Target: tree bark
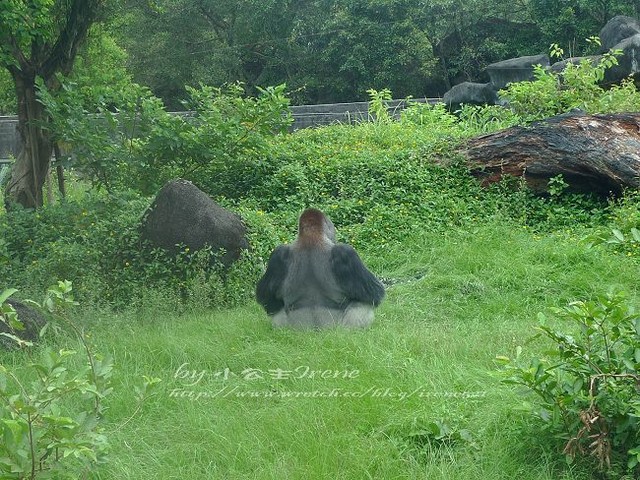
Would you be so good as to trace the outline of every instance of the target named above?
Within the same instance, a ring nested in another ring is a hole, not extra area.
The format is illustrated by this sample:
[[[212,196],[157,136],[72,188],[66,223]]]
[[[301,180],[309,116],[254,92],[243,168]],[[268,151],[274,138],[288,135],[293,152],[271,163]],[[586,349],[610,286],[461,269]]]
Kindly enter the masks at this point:
[[[504,175],[524,178],[531,189],[538,192],[546,192],[549,179],[560,174],[573,191],[590,192],[605,195],[621,193],[625,188],[640,188],[640,113],[630,113],[591,115],[580,113],[571,113],[557,116],[525,127],[514,127],[498,132],[474,138],[467,142],[462,151],[474,175],[486,184],[501,180]]]
[[[43,106],[37,99],[35,80],[35,74],[32,79],[28,73],[23,74],[17,73],[14,77],[18,101],[18,131],[20,136],[22,148],[13,166],[11,177],[5,189],[5,198],[9,201],[16,202],[27,208],[37,208],[43,206],[43,196],[42,191],[49,165],[53,146],[49,135],[45,127],[47,116]]]

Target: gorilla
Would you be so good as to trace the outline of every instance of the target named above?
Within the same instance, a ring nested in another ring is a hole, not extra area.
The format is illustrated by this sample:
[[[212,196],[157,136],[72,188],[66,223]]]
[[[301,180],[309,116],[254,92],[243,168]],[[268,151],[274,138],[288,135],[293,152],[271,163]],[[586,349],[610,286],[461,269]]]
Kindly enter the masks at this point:
[[[319,209],[306,209],[300,217],[297,239],[291,244],[281,245],[274,250],[269,260],[266,271],[256,286],[256,299],[272,319],[274,327],[322,328],[332,326],[365,327],[372,323],[374,316],[374,308],[380,304],[385,294],[384,286],[365,266],[354,249],[349,245],[335,242],[335,227],[329,218]]]

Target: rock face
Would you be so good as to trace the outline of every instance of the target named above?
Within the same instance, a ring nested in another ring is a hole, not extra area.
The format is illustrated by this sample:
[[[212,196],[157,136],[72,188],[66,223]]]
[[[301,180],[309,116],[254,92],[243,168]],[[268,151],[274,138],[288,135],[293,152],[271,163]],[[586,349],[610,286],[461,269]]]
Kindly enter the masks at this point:
[[[610,83],[618,83],[622,80],[630,75],[636,76],[640,71],[640,33],[624,39],[612,48],[623,50],[623,55],[618,58],[618,65],[613,66],[605,72],[605,82]]]
[[[612,18],[601,30],[599,34],[599,37],[601,41],[601,49],[603,53],[614,47],[623,40],[640,33],[640,22],[634,18],[620,15]]]
[[[514,58],[491,64],[486,69],[491,81],[491,85],[495,91],[502,89],[509,83],[514,83],[524,81],[529,81],[534,79],[534,65],[541,65],[547,68],[550,64],[549,56],[545,54],[540,55],[526,56]]]
[[[246,229],[240,217],[218,205],[206,194],[189,181],[178,179],[169,182],[159,191],[155,199],[143,217],[141,227],[141,237],[156,247],[160,247],[172,252],[177,252],[180,244],[195,252],[208,244],[214,252],[224,248],[225,252],[220,259],[223,264],[228,266],[238,258],[242,250],[248,248]]]
[[[627,77],[633,76],[637,79],[640,69],[640,22],[631,17],[617,16],[609,21],[600,32],[603,54],[611,49],[622,51],[622,55],[617,57],[618,63],[605,71],[604,84],[609,85],[618,84]],[[569,63],[577,64],[586,59],[595,65],[602,59],[602,55],[592,55],[594,56],[576,57],[552,64],[551,70],[560,74]]]
[[[0,320],[0,332],[9,333],[16,336],[25,341],[35,342],[38,340],[40,331],[47,321],[40,312],[33,308],[17,300],[10,299],[6,301],[16,310],[18,318],[24,326],[24,330],[13,330],[7,325]],[[8,349],[13,348],[17,345],[13,340],[0,335],[0,345]]]
[[[443,102],[451,109],[457,109],[461,104],[478,105],[491,105],[497,103],[498,99],[496,92],[492,87],[490,83],[483,83],[463,82],[453,87],[443,95]]]
[[[456,85],[443,96],[443,102],[450,108],[456,108],[463,104],[496,104],[500,103],[497,92],[502,89],[510,83],[533,80],[534,66],[538,64],[548,69],[550,64],[548,55],[542,54],[514,58],[491,64],[485,68],[490,78],[490,83],[486,84],[466,82]],[[634,18],[625,16],[615,16],[601,30],[599,36],[601,40],[601,52],[605,53],[612,49],[621,50],[622,54],[618,59],[618,64],[606,70],[603,84],[607,86],[618,84],[631,75],[640,87],[640,21]],[[561,73],[568,64],[577,64],[584,60],[597,64],[602,58],[602,54],[583,57],[574,57],[553,64],[550,68],[553,72]]]

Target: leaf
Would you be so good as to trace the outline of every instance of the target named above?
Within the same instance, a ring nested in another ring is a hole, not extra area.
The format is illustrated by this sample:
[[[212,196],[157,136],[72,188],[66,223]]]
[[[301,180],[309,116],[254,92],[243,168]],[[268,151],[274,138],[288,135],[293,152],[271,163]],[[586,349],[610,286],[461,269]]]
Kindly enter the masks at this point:
[[[582,378],[578,378],[574,381],[573,386],[573,393],[576,394],[580,392],[582,390],[584,383]]]
[[[10,297],[19,290],[14,288],[4,289],[0,295],[0,305],[4,303]]]
[[[639,230],[635,228],[631,228],[631,234],[633,238],[636,242],[640,242],[640,230]]]
[[[623,233],[618,229],[612,229],[612,233],[615,238],[621,242],[624,242],[625,238]]]
[[[22,339],[14,335],[4,332],[0,332],[0,336],[4,336],[9,338],[16,342],[20,347],[29,347],[33,346],[33,343]]]

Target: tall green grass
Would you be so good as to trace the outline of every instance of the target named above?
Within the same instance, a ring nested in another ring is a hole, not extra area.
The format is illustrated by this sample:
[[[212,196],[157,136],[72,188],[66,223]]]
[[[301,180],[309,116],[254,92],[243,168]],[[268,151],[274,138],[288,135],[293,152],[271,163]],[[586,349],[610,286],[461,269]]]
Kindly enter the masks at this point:
[[[112,353],[116,362],[115,393],[108,399],[107,430],[112,444],[111,461],[98,469],[97,477],[107,479],[231,478],[244,479],[360,478],[499,479],[591,479],[589,465],[570,467],[563,463],[562,444],[540,435],[536,420],[521,408],[526,396],[500,383],[494,356],[511,353],[521,344],[526,352],[545,348],[538,342],[528,343],[537,312],[573,299],[586,297],[614,286],[628,290],[637,299],[637,264],[633,259],[586,247],[565,235],[538,235],[528,229],[517,229],[497,223],[478,226],[474,232],[457,232],[444,235],[419,232],[412,239],[377,258],[364,258],[382,277],[395,280],[371,330],[304,332],[273,329],[257,304],[219,312],[203,311],[179,315],[143,310],[120,315],[94,313],[85,318],[98,350]],[[161,389],[136,412],[133,389],[142,374],[162,379]],[[439,439],[428,433],[432,422],[440,422],[455,432],[467,431],[470,436]],[[297,378],[307,366],[310,370],[349,373],[356,378]],[[274,379],[269,370],[299,371],[290,378]],[[242,371],[256,368],[264,373],[261,379],[243,378]],[[338,396],[305,398],[313,392],[339,391]],[[191,381],[181,377],[187,370],[203,375]]]

